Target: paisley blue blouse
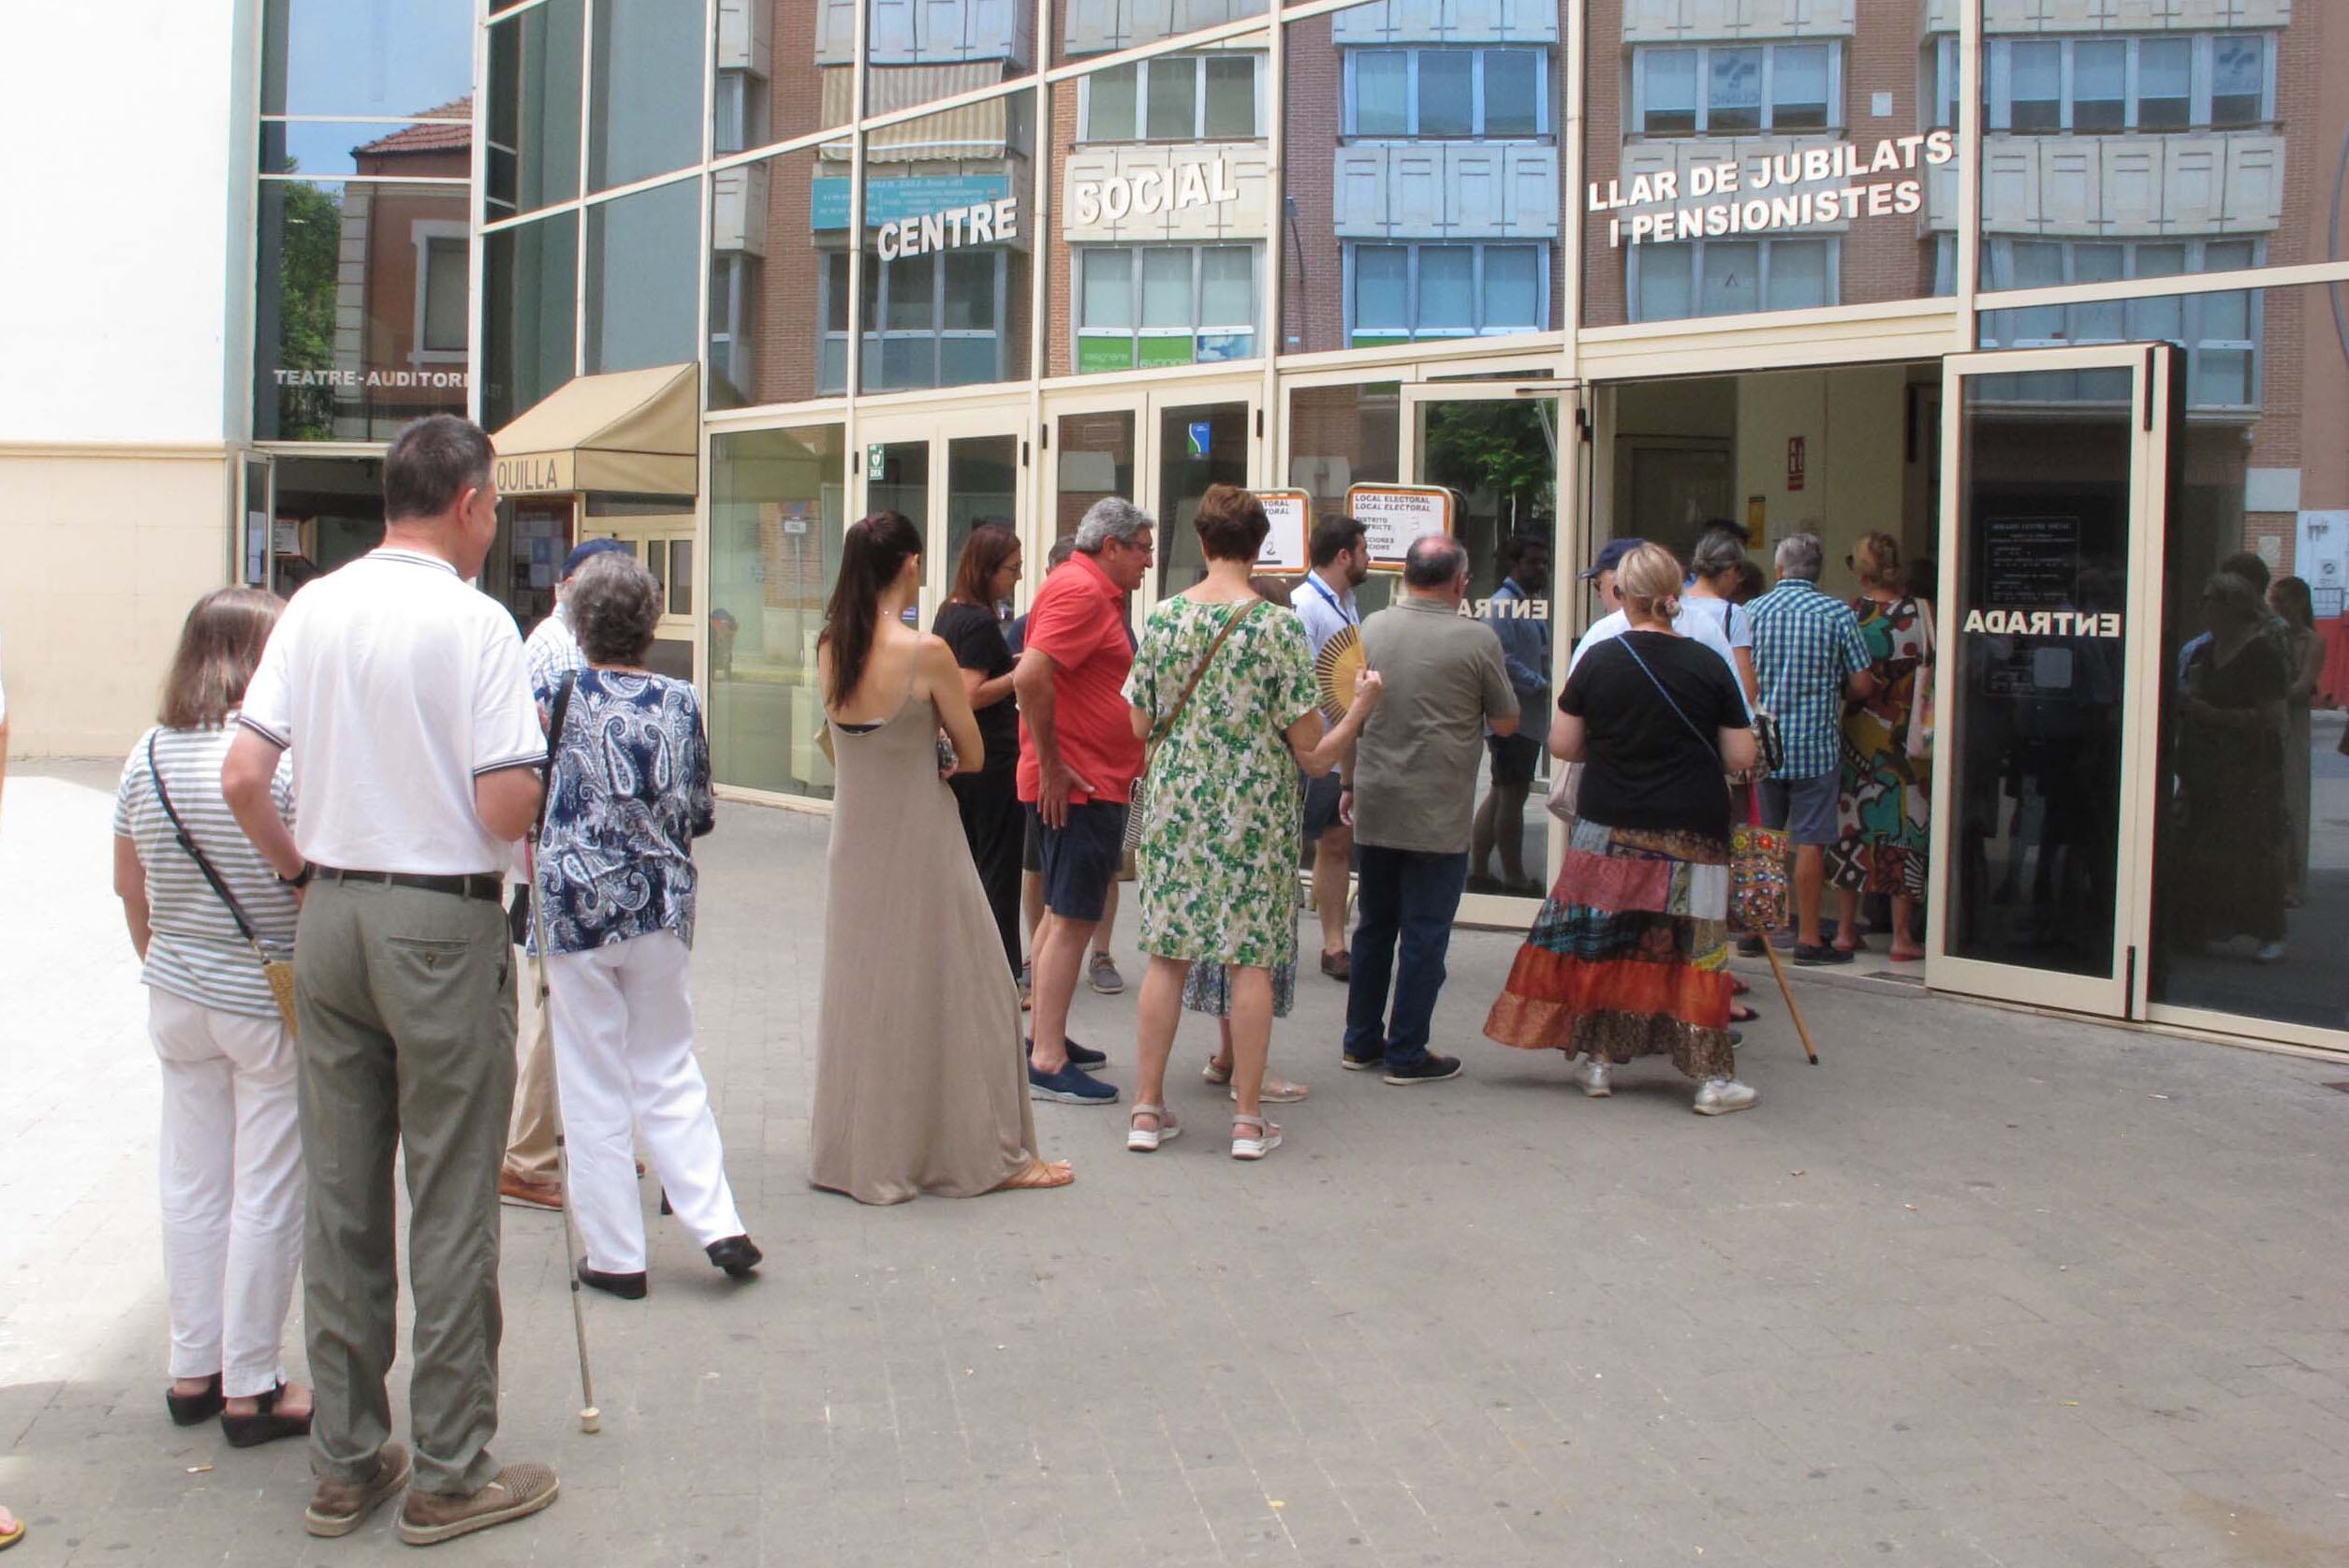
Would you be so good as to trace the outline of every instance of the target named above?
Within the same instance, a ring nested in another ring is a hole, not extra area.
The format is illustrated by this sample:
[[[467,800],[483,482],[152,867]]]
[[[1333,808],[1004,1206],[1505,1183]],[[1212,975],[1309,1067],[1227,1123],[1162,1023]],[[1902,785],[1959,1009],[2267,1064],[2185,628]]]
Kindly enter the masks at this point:
[[[708,744],[697,694],[689,683],[656,675],[583,668],[578,675],[552,754],[546,816],[536,852],[536,876],[552,952],[578,953],[666,929],[692,945],[697,880],[691,841],[712,830],[715,820]]]

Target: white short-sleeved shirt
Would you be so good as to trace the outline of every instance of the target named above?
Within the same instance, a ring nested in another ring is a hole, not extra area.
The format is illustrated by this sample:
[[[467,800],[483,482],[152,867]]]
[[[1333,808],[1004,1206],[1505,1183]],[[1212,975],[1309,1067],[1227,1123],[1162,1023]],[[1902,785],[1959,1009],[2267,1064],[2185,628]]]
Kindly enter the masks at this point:
[[[547,747],[526,674],[521,639],[509,614],[433,556],[398,549],[380,549],[311,583],[289,604],[268,643],[240,714],[241,725],[293,754],[298,799],[294,840],[308,861],[343,869],[432,874],[491,873],[507,866],[511,846],[492,835],[477,815],[473,786],[483,773],[543,763]]]

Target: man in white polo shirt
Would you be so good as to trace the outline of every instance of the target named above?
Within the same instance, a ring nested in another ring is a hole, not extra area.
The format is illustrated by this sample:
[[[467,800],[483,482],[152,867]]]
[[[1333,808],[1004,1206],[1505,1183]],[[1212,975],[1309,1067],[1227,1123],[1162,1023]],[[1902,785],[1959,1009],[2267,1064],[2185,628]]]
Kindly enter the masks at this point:
[[[385,456],[386,535],[383,547],[307,586],[280,619],[248,690],[223,775],[224,791],[242,828],[285,879],[308,887],[295,940],[301,1123],[307,1172],[304,1317],[316,1406],[311,1436],[317,1488],[304,1518],[313,1535],[346,1535],[414,1475],[397,1527],[404,1542],[427,1545],[535,1513],[554,1499],[557,1477],[543,1464],[497,1465],[487,1449],[496,1427],[500,1334],[498,1180],[515,1081],[516,1007],[501,874],[538,807],[545,746],[512,618],[464,580],[478,574],[496,528],[492,445],[475,424],[438,415],[405,427]],[[409,1264],[416,1315],[410,1396],[414,1454],[390,1438],[387,1378],[397,1349],[393,1156],[404,1142],[410,1201]],[[290,835],[271,808],[268,783],[285,749],[292,751],[300,799]]]

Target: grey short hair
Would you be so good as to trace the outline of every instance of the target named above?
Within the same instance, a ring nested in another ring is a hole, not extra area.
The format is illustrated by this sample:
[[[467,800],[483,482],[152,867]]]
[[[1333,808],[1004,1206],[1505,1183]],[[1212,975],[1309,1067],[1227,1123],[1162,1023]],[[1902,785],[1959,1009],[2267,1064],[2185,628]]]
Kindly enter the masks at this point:
[[[1130,547],[1138,546],[1140,535],[1155,527],[1152,516],[1124,498],[1110,496],[1097,501],[1085,512],[1075,536],[1075,551],[1095,556],[1112,539]]]
[[[1821,576],[1824,559],[1823,546],[1817,535],[1807,532],[1798,532],[1787,536],[1779,543],[1774,553],[1774,561],[1780,576],[1815,583]]]
[[[651,646],[664,608],[660,583],[648,567],[631,554],[609,552],[592,557],[568,582],[565,602],[566,617],[586,658],[594,664],[639,664]]]
[[[1407,586],[1423,589],[1446,587],[1456,580],[1467,564],[1467,551],[1458,541],[1446,535],[1431,534],[1415,540],[1406,550],[1403,579]]]
[[[1709,579],[1734,569],[1746,559],[1744,540],[1728,528],[1713,527],[1700,538],[1692,554],[1690,569],[1697,578]]]

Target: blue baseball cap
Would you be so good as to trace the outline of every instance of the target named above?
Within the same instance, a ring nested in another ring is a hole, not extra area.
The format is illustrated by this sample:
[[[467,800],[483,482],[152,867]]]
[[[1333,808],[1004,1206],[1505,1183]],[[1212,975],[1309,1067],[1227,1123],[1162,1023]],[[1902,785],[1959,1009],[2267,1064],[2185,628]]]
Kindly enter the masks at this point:
[[[607,536],[585,540],[572,549],[564,562],[562,578],[567,581],[588,561],[598,555],[609,552],[634,553],[628,545],[616,538]]]
[[[1619,537],[1608,541],[1601,549],[1593,565],[1579,574],[1580,580],[1593,580],[1600,573],[1618,568],[1624,558],[1647,543],[1644,539],[1637,537]]]

